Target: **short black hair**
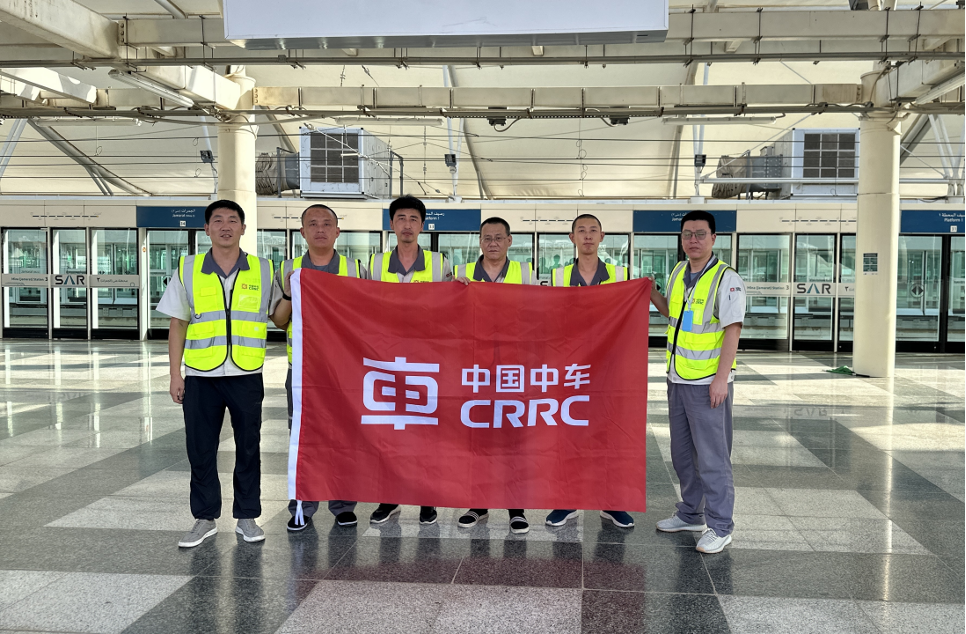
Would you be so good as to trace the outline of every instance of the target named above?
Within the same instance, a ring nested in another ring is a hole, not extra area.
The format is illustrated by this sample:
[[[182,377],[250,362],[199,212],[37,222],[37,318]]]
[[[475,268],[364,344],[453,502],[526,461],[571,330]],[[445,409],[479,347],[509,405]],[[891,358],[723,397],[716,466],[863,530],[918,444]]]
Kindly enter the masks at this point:
[[[208,224],[212,215],[215,210],[223,208],[237,212],[239,216],[241,223],[245,224],[245,214],[241,206],[237,202],[225,199],[216,201],[207,206],[204,213],[205,224]]]
[[[393,200],[389,207],[390,223],[394,218],[396,211],[403,209],[414,209],[419,211],[422,221],[425,221],[426,215],[426,208],[423,202],[414,196],[409,195],[405,195]]]
[[[302,213],[300,218],[300,222],[304,227],[304,219],[307,212],[312,209],[321,209],[328,210],[333,216],[335,219],[337,227],[339,223],[338,216],[334,210],[327,206],[322,204],[313,204],[306,208]]]
[[[506,230],[508,237],[511,233],[511,230],[509,224],[505,219],[498,217],[490,217],[482,222],[480,226],[481,233],[483,228],[487,224],[501,224]]]
[[[575,231],[577,221],[589,218],[595,220],[602,231],[603,231],[602,224],[598,218],[594,215],[585,213],[577,216],[572,223],[571,233],[574,233]]]
[[[716,233],[715,217],[710,213],[703,210],[693,210],[684,216],[681,221],[681,227],[683,232],[684,223],[690,221],[706,221],[712,234]]]

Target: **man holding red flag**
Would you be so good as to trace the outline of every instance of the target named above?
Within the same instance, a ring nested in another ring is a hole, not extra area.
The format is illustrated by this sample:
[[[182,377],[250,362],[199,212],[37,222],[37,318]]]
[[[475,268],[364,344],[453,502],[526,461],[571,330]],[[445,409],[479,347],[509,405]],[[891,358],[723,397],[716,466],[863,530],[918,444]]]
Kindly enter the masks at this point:
[[[397,246],[390,252],[371,255],[369,269],[372,279],[390,283],[411,283],[453,281],[453,269],[446,257],[441,253],[420,249],[418,241],[426,216],[426,208],[422,201],[412,196],[405,195],[391,202],[389,209],[390,227],[397,239]],[[381,503],[369,518],[372,524],[383,524],[400,511],[398,504]],[[437,520],[437,512],[434,506],[421,506],[419,517],[420,524],[434,524]]]
[[[574,264],[555,269],[551,272],[551,285],[559,287],[568,286],[591,286],[628,281],[628,268],[605,263],[598,257],[598,248],[605,236],[599,219],[590,214],[581,214],[572,222],[572,230],[569,235],[571,242],[577,247],[578,257]],[[611,510],[603,510],[599,513],[604,519],[608,519],[621,528],[629,528],[634,526],[634,521],[631,515],[625,511]],[[563,526],[570,519],[577,517],[577,511],[572,509],[557,509],[547,515],[546,524],[552,526]]]
[[[458,281],[468,285],[472,281],[512,284],[539,285],[539,281],[534,274],[532,264],[509,260],[507,255],[512,242],[510,227],[507,221],[498,217],[492,217],[483,221],[480,228],[480,247],[482,254],[476,262],[458,266],[455,273]],[[508,509],[511,533],[524,534],[529,531],[529,525],[523,509]],[[480,521],[488,517],[488,508],[471,508],[459,518],[458,525],[462,528],[471,528]]]
[[[314,204],[305,209],[301,216],[301,234],[307,243],[308,251],[305,255],[283,262],[274,281],[274,301],[270,309],[271,318],[277,327],[286,330],[287,342],[288,370],[285,385],[287,394],[288,426],[291,432],[293,413],[292,372],[292,304],[290,279],[296,269],[302,268],[321,271],[336,275],[368,279],[368,273],[360,260],[346,258],[335,249],[335,244],[341,232],[338,225],[338,216],[330,207],[320,204]],[[318,506],[318,501],[289,500],[289,510],[292,516],[287,525],[289,531],[300,531],[307,527]],[[354,513],[356,501],[330,500],[327,505],[339,526],[352,526],[358,522]]]

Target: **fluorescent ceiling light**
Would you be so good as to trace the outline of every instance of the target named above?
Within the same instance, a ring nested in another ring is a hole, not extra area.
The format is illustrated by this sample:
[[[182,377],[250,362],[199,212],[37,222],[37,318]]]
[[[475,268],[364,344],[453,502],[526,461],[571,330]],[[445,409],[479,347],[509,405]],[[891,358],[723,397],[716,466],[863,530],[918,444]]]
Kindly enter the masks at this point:
[[[154,81],[133,73],[114,69],[109,72],[110,77],[124,83],[134,87],[143,89],[171,102],[186,107],[190,107],[195,105],[193,100],[177,92],[171,88]]]
[[[945,94],[962,86],[966,83],[966,74],[957,74],[957,75],[941,83],[936,85],[926,93],[916,98],[914,104],[923,104],[931,102]]]
[[[41,127],[82,126],[139,126],[143,123],[140,119],[129,117],[74,117],[52,118],[33,118],[33,123]]]
[[[664,117],[662,122],[666,125],[689,126],[718,125],[762,124],[770,124],[775,123],[777,117],[756,117],[746,116],[710,117],[685,117]]]
[[[339,125],[355,126],[364,125],[372,125],[391,126],[395,125],[428,127],[437,126],[441,126],[445,123],[443,117],[369,117],[352,115],[354,116],[340,116],[330,117]]]

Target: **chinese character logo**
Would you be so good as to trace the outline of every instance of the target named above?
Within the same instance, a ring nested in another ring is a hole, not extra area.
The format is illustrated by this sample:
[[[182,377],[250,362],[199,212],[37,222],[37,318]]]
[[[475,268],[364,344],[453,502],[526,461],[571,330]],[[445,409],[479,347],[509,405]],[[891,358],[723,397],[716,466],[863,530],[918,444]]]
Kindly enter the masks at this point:
[[[401,430],[407,425],[438,425],[438,418],[429,416],[437,411],[438,385],[435,379],[425,375],[439,373],[439,364],[408,363],[405,357],[396,357],[394,362],[380,361],[363,358],[363,364],[373,369],[364,376],[363,395],[364,407],[372,413],[361,416],[361,424],[374,424],[393,425],[394,429]]]

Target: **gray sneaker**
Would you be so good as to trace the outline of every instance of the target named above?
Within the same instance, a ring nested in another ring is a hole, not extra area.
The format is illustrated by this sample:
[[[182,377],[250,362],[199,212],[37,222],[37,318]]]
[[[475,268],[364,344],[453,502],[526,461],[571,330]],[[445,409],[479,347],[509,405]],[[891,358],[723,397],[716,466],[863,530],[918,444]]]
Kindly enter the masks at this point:
[[[243,536],[244,541],[251,543],[265,540],[265,532],[256,524],[254,519],[238,519],[237,525],[235,531]]]
[[[706,524],[689,524],[674,514],[670,518],[658,521],[655,528],[663,532],[678,532],[682,531],[703,532],[707,530]]]
[[[205,539],[216,534],[217,532],[215,521],[202,519],[197,519],[192,529],[183,536],[177,545],[182,548],[189,548],[197,546],[202,543]]]
[[[713,529],[707,529],[702,535],[696,546],[697,551],[707,554],[713,554],[720,553],[726,546],[732,542],[732,538],[731,534],[720,536],[719,537]]]

